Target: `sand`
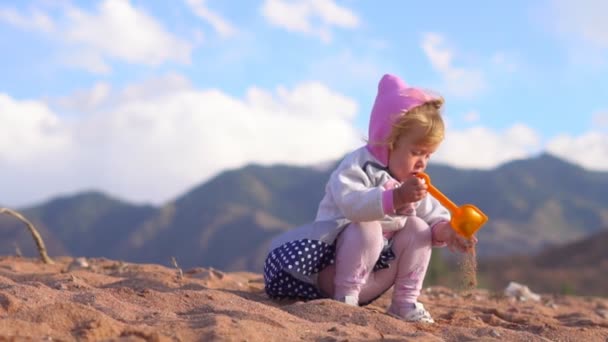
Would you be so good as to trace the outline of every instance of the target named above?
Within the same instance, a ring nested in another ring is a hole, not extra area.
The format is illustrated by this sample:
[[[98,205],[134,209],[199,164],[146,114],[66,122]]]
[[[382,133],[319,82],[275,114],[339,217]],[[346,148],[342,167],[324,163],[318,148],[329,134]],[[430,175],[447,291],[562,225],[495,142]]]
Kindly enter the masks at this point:
[[[93,341],[102,340],[121,341],[425,341],[606,341],[608,337],[608,298],[542,295],[540,301],[521,301],[481,289],[472,289],[465,292],[442,287],[425,288],[420,299],[438,322],[432,325],[407,323],[385,314],[390,298],[390,292],[367,307],[352,307],[328,299],[305,302],[269,300],[264,293],[262,275],[253,273],[226,273],[208,268],[199,268],[179,271],[173,267],[150,264],[133,264],[107,259],[87,259],[88,263],[74,263],[72,258],[56,258],[54,265],[43,264],[34,258],[0,257],[0,340]]]
[[[478,285],[477,278],[477,262],[476,249],[473,247],[468,249],[466,253],[462,253],[460,256],[459,267],[460,265],[461,281],[460,290],[466,291],[470,291],[476,289]]]

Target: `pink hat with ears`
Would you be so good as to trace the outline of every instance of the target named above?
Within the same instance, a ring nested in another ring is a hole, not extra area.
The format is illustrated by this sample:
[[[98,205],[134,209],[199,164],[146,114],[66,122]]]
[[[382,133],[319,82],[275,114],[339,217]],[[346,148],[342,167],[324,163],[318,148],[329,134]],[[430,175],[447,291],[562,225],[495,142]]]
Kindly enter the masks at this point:
[[[379,160],[383,165],[388,165],[388,157],[389,153],[387,145],[383,144],[389,136],[391,132],[392,126],[401,115],[405,112],[413,108],[436,98],[436,97],[418,88],[410,87],[402,80],[398,77],[390,74],[385,74],[380,81],[378,87],[378,91],[373,108],[371,113],[369,127],[369,137],[367,148],[375,158]]]

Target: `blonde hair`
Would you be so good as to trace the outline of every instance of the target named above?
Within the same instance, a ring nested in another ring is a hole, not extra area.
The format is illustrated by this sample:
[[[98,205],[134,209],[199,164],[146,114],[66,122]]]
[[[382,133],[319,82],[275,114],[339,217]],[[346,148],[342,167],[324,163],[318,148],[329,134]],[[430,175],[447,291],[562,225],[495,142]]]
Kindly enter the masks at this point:
[[[426,102],[407,111],[405,115],[401,115],[397,121],[393,124],[391,132],[385,143],[389,146],[389,150],[393,150],[398,139],[402,136],[407,134],[411,134],[416,130],[422,133],[419,137],[415,137],[415,143],[420,145],[435,146],[443,141],[445,132],[445,127],[441,112],[444,101],[442,97]]]

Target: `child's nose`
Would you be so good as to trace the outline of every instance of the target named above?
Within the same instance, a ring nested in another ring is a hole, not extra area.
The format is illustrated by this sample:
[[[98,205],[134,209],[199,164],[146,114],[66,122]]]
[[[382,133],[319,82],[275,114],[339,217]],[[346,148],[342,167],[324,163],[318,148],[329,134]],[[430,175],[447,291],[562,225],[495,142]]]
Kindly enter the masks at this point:
[[[426,161],[427,163],[426,159],[422,158],[424,159],[419,159],[416,164],[417,169],[421,169],[422,170],[426,168]]]

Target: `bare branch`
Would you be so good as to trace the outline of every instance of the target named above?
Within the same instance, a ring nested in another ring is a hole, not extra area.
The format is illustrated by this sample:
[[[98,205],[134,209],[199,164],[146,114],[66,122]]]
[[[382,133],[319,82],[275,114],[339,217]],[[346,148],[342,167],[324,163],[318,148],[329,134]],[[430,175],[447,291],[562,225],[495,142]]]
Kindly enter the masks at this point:
[[[177,279],[181,281],[183,278],[183,272],[181,268],[178,265],[176,258],[173,256],[172,255],[171,260],[173,265],[177,270]]]
[[[47,264],[54,264],[53,260],[48,256],[44,242],[39,233],[32,223],[19,213],[13,210],[6,208],[0,208],[0,214],[6,214],[14,217],[21,221],[26,225],[32,236],[36,244],[42,261]]]

